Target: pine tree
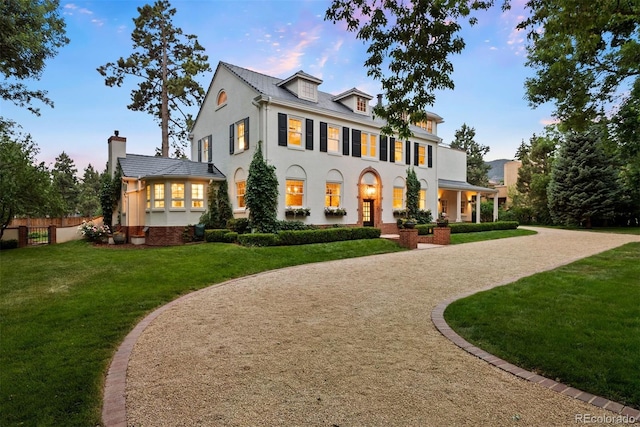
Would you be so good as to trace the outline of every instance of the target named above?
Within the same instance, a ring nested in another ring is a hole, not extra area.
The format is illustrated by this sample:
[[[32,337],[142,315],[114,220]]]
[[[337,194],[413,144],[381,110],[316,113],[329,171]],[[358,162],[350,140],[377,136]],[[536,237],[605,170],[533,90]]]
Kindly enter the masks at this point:
[[[276,231],[277,227],[278,182],[275,172],[275,166],[267,164],[263,157],[262,150],[262,141],[259,141],[251,163],[249,169],[246,186],[245,201],[247,209],[249,209],[249,219],[251,228],[261,233],[271,233]]]
[[[77,213],[80,189],[77,177],[76,178],[77,170],[73,160],[63,151],[56,159],[54,167],[52,171],[52,182],[54,191],[56,191],[60,197],[60,205],[57,214],[61,216],[73,215]]]
[[[619,185],[614,167],[609,162],[603,150],[599,135],[593,129],[585,133],[572,133],[565,140],[553,165],[548,191],[549,210],[555,223],[582,225],[590,229],[593,219],[607,219],[613,216],[615,203],[619,194]]]
[[[82,181],[80,185],[78,208],[81,215],[87,217],[91,217],[97,214],[100,209],[100,200],[99,196],[101,185],[101,180],[100,175],[90,163],[85,169]]]
[[[220,182],[217,192],[217,221],[219,228],[225,228],[226,224],[229,219],[233,218],[233,212],[228,193],[228,184],[226,180]]]
[[[406,184],[407,190],[406,198],[407,214],[409,218],[417,218],[419,209],[420,183],[417,177],[414,169],[411,167],[407,169],[407,173]]]
[[[483,157],[489,152],[490,148],[479,144],[474,140],[475,136],[475,129],[464,124],[455,133],[455,140],[449,145],[453,148],[464,150],[467,154],[467,180],[470,184],[487,187],[488,183],[488,173],[490,169],[489,165],[485,163]]]

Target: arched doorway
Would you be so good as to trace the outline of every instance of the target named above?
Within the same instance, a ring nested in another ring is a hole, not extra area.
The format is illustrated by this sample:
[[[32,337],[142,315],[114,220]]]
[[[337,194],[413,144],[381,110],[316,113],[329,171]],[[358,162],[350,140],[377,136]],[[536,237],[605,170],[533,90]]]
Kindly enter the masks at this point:
[[[359,210],[358,221],[359,225],[375,227],[380,223],[381,213],[381,186],[378,173],[372,168],[367,168],[361,172],[359,183]]]

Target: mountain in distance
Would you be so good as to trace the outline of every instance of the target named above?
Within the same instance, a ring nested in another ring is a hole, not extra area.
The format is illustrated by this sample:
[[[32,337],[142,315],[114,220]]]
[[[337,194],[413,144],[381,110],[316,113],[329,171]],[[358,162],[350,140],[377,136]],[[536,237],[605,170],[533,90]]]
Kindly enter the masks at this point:
[[[490,161],[484,163],[488,164],[491,168],[488,173],[488,177],[490,182],[496,182],[498,183],[504,181],[504,164],[511,161],[513,159],[499,159]]]

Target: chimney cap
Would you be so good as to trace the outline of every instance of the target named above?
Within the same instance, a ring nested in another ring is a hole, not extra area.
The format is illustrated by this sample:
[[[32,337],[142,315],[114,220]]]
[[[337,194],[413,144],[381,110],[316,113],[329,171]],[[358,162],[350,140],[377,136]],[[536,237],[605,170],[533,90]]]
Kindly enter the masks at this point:
[[[119,136],[119,130],[114,130],[114,134],[116,137]]]

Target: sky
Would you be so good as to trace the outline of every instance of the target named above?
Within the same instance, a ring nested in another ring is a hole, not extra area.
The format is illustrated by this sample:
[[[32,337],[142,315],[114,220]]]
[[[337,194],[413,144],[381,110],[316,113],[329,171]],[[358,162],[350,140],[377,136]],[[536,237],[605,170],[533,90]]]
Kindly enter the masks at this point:
[[[40,108],[40,117],[5,101],[0,101],[0,115],[21,125],[22,132],[30,134],[40,150],[37,159],[51,166],[63,151],[73,159],[80,177],[89,163],[98,171],[104,171],[107,159],[107,139],[116,130],[127,139],[127,153],[153,155],[161,140],[160,126],[149,113],[128,110],[132,91],[141,80],[128,76],[123,87],[108,87],[95,68],[133,53],[131,36],[138,7],[152,1],[120,0],[67,1],[60,0],[60,13],[66,23],[66,33],[71,42],[60,49],[55,57],[49,60],[39,80],[25,81],[29,88],[46,90],[56,106],[52,108],[37,102],[32,105]],[[374,97],[382,91],[379,83],[366,75],[365,63],[367,46],[342,24],[323,20],[330,0],[174,0],[170,3],[177,10],[172,23],[186,34],[194,34],[205,49],[212,71],[197,77],[203,88],[208,88],[218,62],[223,61],[279,78],[286,78],[300,70],[322,79],[320,90],[334,94],[356,87]],[[476,130],[475,141],[491,148],[484,160],[512,159],[521,141],[541,133],[546,125],[552,123],[552,105],[544,105],[532,110],[525,98],[524,80],[535,73],[526,66],[526,36],[514,28],[524,17],[523,0],[512,0],[512,10],[503,13],[499,7],[478,13],[479,23],[462,31],[467,46],[462,53],[453,57],[455,90],[437,91],[435,104],[427,109],[443,117],[444,121],[438,128],[438,135],[447,144],[452,142],[456,131],[465,123]],[[191,111],[195,118],[198,109],[194,106]]]

